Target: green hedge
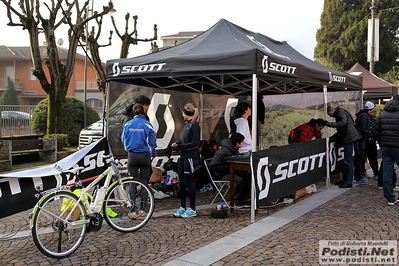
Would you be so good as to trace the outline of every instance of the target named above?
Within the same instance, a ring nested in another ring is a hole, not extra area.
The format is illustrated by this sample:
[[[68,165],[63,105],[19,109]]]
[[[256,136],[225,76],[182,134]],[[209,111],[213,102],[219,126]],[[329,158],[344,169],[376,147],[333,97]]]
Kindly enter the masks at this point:
[[[80,132],[84,126],[84,106],[83,102],[75,98],[76,97],[67,96],[64,106],[64,115],[63,119],[64,125],[64,132],[59,132],[54,135],[61,135],[65,133],[67,136],[67,144],[64,141],[62,136],[60,141],[57,136],[57,140],[63,143],[58,142],[58,145],[78,146],[79,136]],[[47,99],[43,99],[45,100],[40,101],[35,108],[32,116],[31,127],[32,132],[45,134],[47,126],[47,117],[48,103]],[[86,104],[86,121],[88,125],[100,120],[98,113],[90,106]]]

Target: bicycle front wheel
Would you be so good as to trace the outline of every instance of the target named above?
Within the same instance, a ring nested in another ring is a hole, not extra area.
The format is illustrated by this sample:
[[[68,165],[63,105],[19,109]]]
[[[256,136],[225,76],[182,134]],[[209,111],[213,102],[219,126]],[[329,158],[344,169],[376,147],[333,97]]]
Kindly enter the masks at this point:
[[[133,232],[138,230],[144,226],[151,219],[155,206],[155,202],[153,194],[148,185],[139,180],[131,178],[126,178],[121,180],[121,184],[117,181],[111,185],[107,193],[104,201],[103,210],[104,217],[110,227],[121,232]]]
[[[49,195],[42,199],[34,209],[32,217],[32,236],[35,244],[40,251],[47,256],[58,259],[67,257],[79,248],[84,239],[86,231],[86,210],[82,202],[78,201],[78,197],[69,191],[61,191]]]

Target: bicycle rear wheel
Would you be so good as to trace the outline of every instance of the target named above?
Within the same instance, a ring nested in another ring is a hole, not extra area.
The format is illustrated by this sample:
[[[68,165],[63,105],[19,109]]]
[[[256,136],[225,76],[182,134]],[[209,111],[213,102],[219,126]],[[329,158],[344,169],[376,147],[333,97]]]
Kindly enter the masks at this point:
[[[103,211],[104,217],[110,227],[121,232],[133,232],[138,230],[144,226],[151,218],[155,207],[155,202],[153,194],[148,185],[139,180],[130,178],[128,179],[123,179],[121,184],[118,182],[113,183],[110,187],[106,195],[103,206]]]
[[[87,215],[86,210],[82,202],[78,201],[78,197],[71,192],[67,191],[61,191],[49,195],[42,199],[34,209],[31,222],[32,226],[32,236],[35,244],[40,251],[47,256],[58,259],[67,257],[79,248],[84,239],[86,231],[86,219]]]

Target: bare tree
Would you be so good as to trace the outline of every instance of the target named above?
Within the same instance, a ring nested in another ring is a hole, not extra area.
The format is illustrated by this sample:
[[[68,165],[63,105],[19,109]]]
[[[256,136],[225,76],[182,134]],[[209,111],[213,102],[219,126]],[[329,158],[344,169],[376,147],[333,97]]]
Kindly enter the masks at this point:
[[[120,58],[127,58],[129,51],[130,44],[131,45],[137,45],[139,41],[144,42],[151,42],[155,40],[157,40],[157,26],[158,25],[154,24],[154,35],[152,38],[148,39],[147,38],[143,39],[138,39],[137,23],[138,17],[137,15],[133,16],[134,24],[134,28],[133,32],[129,33],[128,32],[128,27],[130,15],[128,12],[125,17],[126,22],[125,27],[125,34],[121,35],[118,30],[113,16],[111,16],[112,22],[113,25],[116,33],[121,40],[122,42],[121,49]]]
[[[95,18],[97,25],[97,32],[96,34],[94,26],[88,35],[89,36],[82,36],[83,41],[87,42],[88,47],[91,57],[91,62],[95,71],[97,78],[97,83],[100,91],[101,91],[105,100],[105,86],[106,82],[105,73],[100,57],[99,48],[109,46],[113,43],[111,43],[113,31],[110,31],[109,43],[105,45],[100,45],[98,42],[101,33],[102,25],[102,20],[103,16]],[[120,35],[115,23],[113,16],[111,16],[112,22],[116,32],[122,41],[120,58],[127,58],[130,44],[137,45],[139,41],[146,42],[151,41],[152,52],[157,52],[159,49],[155,41],[153,41],[157,39],[157,26],[158,25],[154,24],[154,37],[150,39],[137,39],[137,22],[138,16],[133,16],[134,22],[134,31],[130,34],[128,34],[128,21],[130,17],[128,12],[125,17],[126,21],[125,33],[124,35]]]
[[[102,94],[105,100],[106,94],[105,90],[106,84],[106,77],[105,73],[100,56],[99,49],[100,47],[104,47],[112,45],[112,37],[113,31],[110,31],[110,35],[108,39],[109,40],[108,44],[102,45],[98,44],[98,40],[100,36],[102,28],[102,21],[103,15],[95,19],[97,26],[97,34],[95,31],[95,27],[93,26],[90,32],[87,37],[82,35],[82,40],[86,42],[89,51],[91,56],[91,62],[93,66],[95,73],[97,77],[97,84],[99,89]]]
[[[89,17],[85,15],[89,2],[86,0],[82,7],[77,0],[50,0],[50,5],[44,4],[46,9],[40,6],[39,0],[18,0],[19,10],[16,9],[17,4],[12,4],[12,0],[0,0],[7,8],[7,15],[9,19],[8,26],[20,26],[23,30],[27,30],[29,33],[30,46],[33,64],[33,75],[36,76],[47,95],[48,101],[47,134],[60,133],[64,133],[63,128],[64,104],[67,91],[73,73],[75,62],[77,49],[80,37],[84,34],[85,26],[89,21],[108,13],[113,7],[113,3],[109,1],[108,6],[104,6],[102,12],[96,13]],[[67,58],[66,62],[61,62],[57,48],[55,32],[61,25],[66,23],[70,25],[68,33],[69,44]],[[46,76],[42,64],[42,53],[39,44],[39,33],[44,33],[47,47],[45,51],[43,51],[46,55],[44,62],[49,72],[49,77]],[[18,17],[19,23],[13,22],[13,16]]]

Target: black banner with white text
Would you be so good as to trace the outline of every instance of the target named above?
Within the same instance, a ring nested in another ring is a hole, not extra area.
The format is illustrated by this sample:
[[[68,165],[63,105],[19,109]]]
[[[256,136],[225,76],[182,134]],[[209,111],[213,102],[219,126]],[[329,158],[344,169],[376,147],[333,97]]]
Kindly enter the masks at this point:
[[[38,199],[35,197],[36,191],[36,187],[40,186],[42,190],[46,190],[68,184],[76,182],[69,174],[63,174],[61,171],[82,166],[84,168],[79,176],[84,186],[91,182],[97,176],[107,168],[101,155],[109,154],[109,146],[106,137],[102,139],[73,154],[49,166],[6,174],[0,174],[0,218],[2,218],[31,208],[36,204]]]
[[[326,139],[320,139],[309,142],[297,143],[285,146],[272,148],[252,153],[252,157],[251,161],[254,174],[256,194],[256,208],[267,204],[278,199],[285,197],[294,192],[318,181],[325,180],[326,176]],[[330,152],[331,156],[330,170],[332,175],[342,171],[343,167],[343,162],[342,149],[336,149],[334,143],[330,143],[329,147],[331,147]]]

